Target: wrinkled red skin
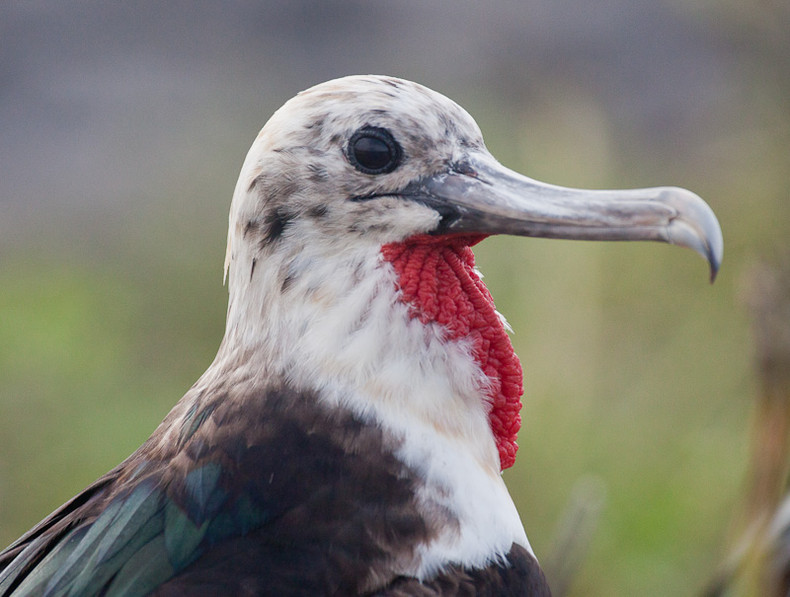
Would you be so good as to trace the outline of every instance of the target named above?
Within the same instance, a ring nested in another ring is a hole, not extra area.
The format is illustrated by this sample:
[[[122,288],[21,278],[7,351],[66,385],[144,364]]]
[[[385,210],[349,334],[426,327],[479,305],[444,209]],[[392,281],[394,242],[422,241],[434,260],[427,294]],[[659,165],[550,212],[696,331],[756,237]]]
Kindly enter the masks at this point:
[[[518,446],[515,440],[521,424],[520,412],[523,387],[522,369],[503,324],[496,312],[492,297],[474,269],[474,257],[471,246],[483,240],[486,236],[438,236],[418,235],[403,242],[384,245],[381,250],[384,259],[392,264],[398,276],[402,300],[410,306],[412,316],[427,324],[434,322],[444,327],[450,340],[466,337],[471,338],[475,358],[490,381],[488,396],[490,402],[489,421],[498,447],[501,469],[513,466]]]

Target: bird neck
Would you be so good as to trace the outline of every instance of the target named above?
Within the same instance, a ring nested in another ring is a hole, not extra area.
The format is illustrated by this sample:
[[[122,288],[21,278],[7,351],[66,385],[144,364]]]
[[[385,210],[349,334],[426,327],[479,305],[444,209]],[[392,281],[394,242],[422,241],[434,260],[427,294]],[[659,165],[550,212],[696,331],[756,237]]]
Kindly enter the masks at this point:
[[[231,285],[226,336],[214,367],[226,370],[240,363],[318,392],[326,400],[344,404],[387,425],[412,429],[422,424],[476,448],[475,458],[498,471],[511,465],[515,457],[522,383],[520,365],[509,341],[504,324],[474,266],[474,258],[470,246],[482,238],[458,237],[453,239],[418,236],[401,243],[347,248],[313,247],[306,243],[288,252],[275,251],[255,259],[238,254],[231,270]]]

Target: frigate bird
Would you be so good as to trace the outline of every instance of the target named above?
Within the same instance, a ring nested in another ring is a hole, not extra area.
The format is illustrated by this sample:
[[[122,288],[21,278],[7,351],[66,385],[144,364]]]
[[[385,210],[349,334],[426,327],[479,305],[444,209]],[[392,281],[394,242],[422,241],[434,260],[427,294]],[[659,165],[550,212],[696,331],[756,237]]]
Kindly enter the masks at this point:
[[[603,191],[575,190],[537,182],[501,166],[487,150],[475,120],[454,102],[418,84],[385,76],[353,76],[320,84],[297,95],[270,117],[245,159],[232,200],[225,268],[229,287],[226,330],[215,360],[137,451],[6,549],[0,557],[0,595],[545,595],[549,591],[500,471],[514,463],[523,375],[499,313],[475,266],[471,246],[492,234],[595,240],[657,240],[700,251],[715,274],[722,256],[722,234],[713,212],[697,195],[679,188]]]

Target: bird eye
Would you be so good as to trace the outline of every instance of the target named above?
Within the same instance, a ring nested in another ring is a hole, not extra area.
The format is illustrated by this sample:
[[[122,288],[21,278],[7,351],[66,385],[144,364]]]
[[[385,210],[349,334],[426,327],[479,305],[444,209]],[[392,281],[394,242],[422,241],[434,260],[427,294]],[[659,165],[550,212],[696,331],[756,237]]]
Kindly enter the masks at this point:
[[[352,165],[361,172],[368,174],[379,174],[392,172],[399,165],[402,155],[400,146],[386,129],[375,127],[365,126],[356,131],[348,142],[347,156]]]

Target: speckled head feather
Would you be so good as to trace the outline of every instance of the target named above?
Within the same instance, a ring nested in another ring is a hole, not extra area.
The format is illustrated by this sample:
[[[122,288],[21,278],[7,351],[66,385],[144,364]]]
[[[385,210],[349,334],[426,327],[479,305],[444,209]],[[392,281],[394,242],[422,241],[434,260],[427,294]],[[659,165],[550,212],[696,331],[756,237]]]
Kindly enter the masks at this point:
[[[258,135],[243,165],[232,202],[228,246],[225,263],[226,275],[253,238],[265,244],[275,229],[277,237],[288,228],[291,236],[299,237],[299,227],[309,227],[312,234],[320,234],[327,243],[349,244],[349,235],[378,244],[401,240],[416,233],[430,231],[438,223],[438,215],[432,210],[395,198],[374,203],[350,202],[350,198],[399,192],[410,183],[451,163],[467,148],[484,148],[481,132],[472,117],[453,101],[419,84],[391,77],[371,76],[351,76],[321,84],[300,93],[277,110]],[[346,154],[346,143],[353,133],[364,126],[393,129],[404,152],[402,163],[395,171],[384,176],[372,177],[353,168]]]

